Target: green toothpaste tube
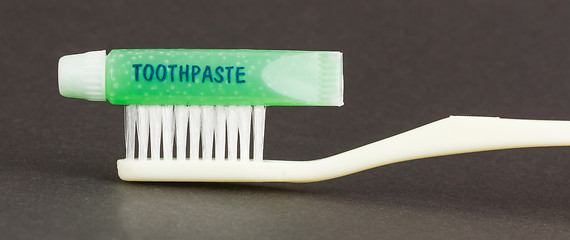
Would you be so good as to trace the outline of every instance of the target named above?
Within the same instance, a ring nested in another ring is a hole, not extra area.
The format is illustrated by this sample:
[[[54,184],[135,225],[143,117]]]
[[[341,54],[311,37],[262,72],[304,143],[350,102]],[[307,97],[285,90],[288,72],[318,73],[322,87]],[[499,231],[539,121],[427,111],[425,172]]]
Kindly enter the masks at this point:
[[[161,49],[123,49],[110,51],[108,56],[104,50],[64,56],[59,61],[59,88],[62,96],[74,98],[79,98],[96,101],[108,101],[113,104],[124,105],[224,105],[307,106],[343,106],[343,86],[342,53],[325,51],[254,50]]]

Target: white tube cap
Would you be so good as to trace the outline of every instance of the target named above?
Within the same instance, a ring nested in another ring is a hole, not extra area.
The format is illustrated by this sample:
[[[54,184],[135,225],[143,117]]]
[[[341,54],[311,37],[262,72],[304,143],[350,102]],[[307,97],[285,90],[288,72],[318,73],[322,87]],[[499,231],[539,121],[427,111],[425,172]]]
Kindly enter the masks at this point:
[[[65,97],[86,99],[93,101],[105,101],[105,65],[106,53],[105,49],[100,51],[93,51],[80,54],[67,55],[60,58],[59,60],[58,73],[59,91],[61,95]]]

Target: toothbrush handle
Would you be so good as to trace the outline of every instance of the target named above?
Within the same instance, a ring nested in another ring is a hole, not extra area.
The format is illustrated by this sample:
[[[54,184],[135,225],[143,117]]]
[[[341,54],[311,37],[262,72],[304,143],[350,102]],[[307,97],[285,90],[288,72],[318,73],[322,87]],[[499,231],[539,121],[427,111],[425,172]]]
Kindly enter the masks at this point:
[[[344,175],[392,163],[403,161],[430,157],[501,149],[535,147],[558,146],[565,146],[570,145],[570,121],[506,119],[495,117],[475,117],[451,116],[446,118],[362,147],[320,160],[329,164],[339,164],[338,168],[343,169]]]

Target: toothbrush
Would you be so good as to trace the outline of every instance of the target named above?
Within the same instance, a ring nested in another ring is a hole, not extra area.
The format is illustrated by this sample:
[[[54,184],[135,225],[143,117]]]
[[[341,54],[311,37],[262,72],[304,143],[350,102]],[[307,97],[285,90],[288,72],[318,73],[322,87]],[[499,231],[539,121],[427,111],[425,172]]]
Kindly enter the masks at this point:
[[[513,148],[557,146],[565,146],[570,145],[570,121],[506,119],[495,117],[483,117],[452,116],[377,142],[372,143],[346,152],[322,159],[305,161],[273,160],[251,161],[203,160],[199,161],[157,160],[145,161],[129,159],[122,159],[117,162],[120,178],[126,181],[178,181],[213,182],[313,182],[331,179],[389,164],[408,160],[463,153]]]
[[[62,96],[99,101],[109,100],[113,104],[125,105],[125,124],[126,158],[117,161],[118,176],[124,181],[186,181],[209,182],[310,182],[327,180],[388,164],[409,160],[462,153],[513,148],[557,146],[570,146],[570,121],[506,119],[495,117],[452,116],[377,142],[323,159],[304,161],[263,160],[263,141],[266,105],[342,106],[342,58],[339,52],[280,51],[246,50],[112,50],[107,57],[104,51],[64,56],[59,61],[59,85]],[[253,135],[253,155],[250,159],[250,135]],[[150,159],[147,151],[150,144]],[[139,147],[135,157],[135,146]]]

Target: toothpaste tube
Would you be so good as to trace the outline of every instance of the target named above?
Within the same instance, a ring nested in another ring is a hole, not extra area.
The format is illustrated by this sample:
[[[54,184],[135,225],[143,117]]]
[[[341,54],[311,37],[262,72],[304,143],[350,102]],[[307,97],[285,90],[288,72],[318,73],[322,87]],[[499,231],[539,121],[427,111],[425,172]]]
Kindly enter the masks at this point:
[[[99,101],[107,100],[113,104],[126,105],[228,105],[339,106],[343,105],[343,87],[342,52],[312,51],[258,50],[152,49],[145,50],[126,49],[110,51],[108,55],[103,50],[65,56],[59,60],[59,85],[61,96]]]

